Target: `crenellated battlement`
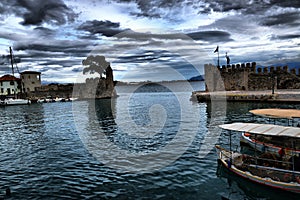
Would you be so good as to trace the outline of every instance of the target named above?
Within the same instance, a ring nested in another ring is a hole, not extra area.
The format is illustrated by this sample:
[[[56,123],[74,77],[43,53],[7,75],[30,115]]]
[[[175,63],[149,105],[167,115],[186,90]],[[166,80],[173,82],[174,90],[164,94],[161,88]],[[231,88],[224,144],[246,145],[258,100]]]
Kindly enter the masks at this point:
[[[290,73],[296,75],[300,75],[300,67],[298,70],[295,68],[291,68],[291,69],[287,66],[279,66],[273,67],[275,66],[267,67],[258,67],[256,66],[256,62],[251,62],[253,63],[242,63],[227,65],[218,66],[217,69],[222,73],[227,72],[231,73],[232,72],[240,72],[244,71],[254,73],[261,74],[274,73],[279,72],[277,73],[285,72]],[[209,64],[205,64],[205,67],[216,67],[215,65]]]
[[[290,89],[300,89],[300,69],[293,68],[291,69],[287,66],[257,67],[256,62],[251,63],[242,63],[227,65],[220,66],[216,66],[212,64],[205,64],[205,70],[206,90],[214,90],[212,91],[226,90],[267,90],[271,88]],[[224,86],[217,85],[216,83],[219,78],[223,78]],[[210,89],[207,88],[209,84]]]
[[[250,63],[246,63],[226,65],[222,65],[222,67],[218,66],[218,69],[222,72],[231,72],[244,71],[255,72],[256,70],[256,63],[254,62]]]

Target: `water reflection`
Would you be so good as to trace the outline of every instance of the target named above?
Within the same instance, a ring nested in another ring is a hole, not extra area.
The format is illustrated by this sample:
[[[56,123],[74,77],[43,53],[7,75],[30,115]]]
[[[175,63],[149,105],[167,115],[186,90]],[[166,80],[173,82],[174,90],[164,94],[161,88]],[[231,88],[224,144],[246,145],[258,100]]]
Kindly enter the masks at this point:
[[[99,128],[108,138],[112,142],[119,147],[126,150],[138,152],[143,151],[149,152],[150,151],[155,151],[165,146],[173,139],[179,128],[180,123],[175,123],[180,121],[181,113],[177,97],[163,94],[154,95],[147,95],[147,101],[139,101],[146,94],[138,93],[134,93],[130,98],[128,105],[120,105],[116,107],[117,99],[103,99],[95,100],[95,102],[89,102],[90,122],[94,108],[99,125]],[[159,100],[158,96],[162,96],[168,99],[168,101]],[[152,108],[158,105],[162,106],[162,108]]]
[[[21,152],[28,148],[28,144],[33,144],[34,146],[36,142],[39,141],[45,132],[44,110],[41,105],[33,105],[29,106],[25,105],[26,106],[21,106],[1,107],[0,123],[0,127],[1,137],[0,136],[1,143],[6,145],[1,145],[2,148],[13,150],[17,150]]]

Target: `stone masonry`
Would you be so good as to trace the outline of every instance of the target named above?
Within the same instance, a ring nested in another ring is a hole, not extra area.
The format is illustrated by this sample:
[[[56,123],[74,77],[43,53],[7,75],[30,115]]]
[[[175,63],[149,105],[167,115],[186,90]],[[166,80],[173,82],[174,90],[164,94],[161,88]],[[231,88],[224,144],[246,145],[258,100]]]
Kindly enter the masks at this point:
[[[293,69],[289,70],[288,66],[280,67],[269,67],[257,68],[255,62],[251,62],[253,63],[239,64],[225,65],[217,67],[211,64],[205,64],[205,73],[206,91],[212,92],[215,91],[235,91],[233,90],[242,91],[255,91],[277,89],[300,89],[300,70]]]

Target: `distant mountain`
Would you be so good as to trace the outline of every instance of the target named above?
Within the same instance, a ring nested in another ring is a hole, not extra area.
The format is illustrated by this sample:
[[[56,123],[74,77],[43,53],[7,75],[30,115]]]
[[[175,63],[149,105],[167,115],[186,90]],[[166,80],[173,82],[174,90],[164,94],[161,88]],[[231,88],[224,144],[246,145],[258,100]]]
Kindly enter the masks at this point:
[[[202,75],[198,75],[200,76],[191,77],[188,81],[204,81],[204,77]]]
[[[58,82],[48,81],[44,81],[42,80],[41,84],[43,85],[56,84],[61,84]]]

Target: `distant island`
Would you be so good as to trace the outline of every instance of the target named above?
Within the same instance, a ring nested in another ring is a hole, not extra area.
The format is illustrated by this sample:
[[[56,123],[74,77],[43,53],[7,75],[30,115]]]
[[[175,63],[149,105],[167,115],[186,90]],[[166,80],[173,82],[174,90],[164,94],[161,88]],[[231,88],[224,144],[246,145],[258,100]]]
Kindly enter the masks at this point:
[[[205,80],[203,76],[204,75],[198,75],[200,76],[196,76],[189,78],[191,79],[183,80],[176,80],[164,81],[166,80],[158,81],[148,81],[150,80],[146,81],[132,82],[119,81],[115,81],[115,85],[121,86],[124,85],[141,85],[153,83],[159,84],[168,83],[186,82],[186,81],[190,82],[197,81],[203,81]]]
[[[189,79],[188,81],[204,81],[205,80],[203,76],[204,75],[197,75],[199,76],[195,76]]]

